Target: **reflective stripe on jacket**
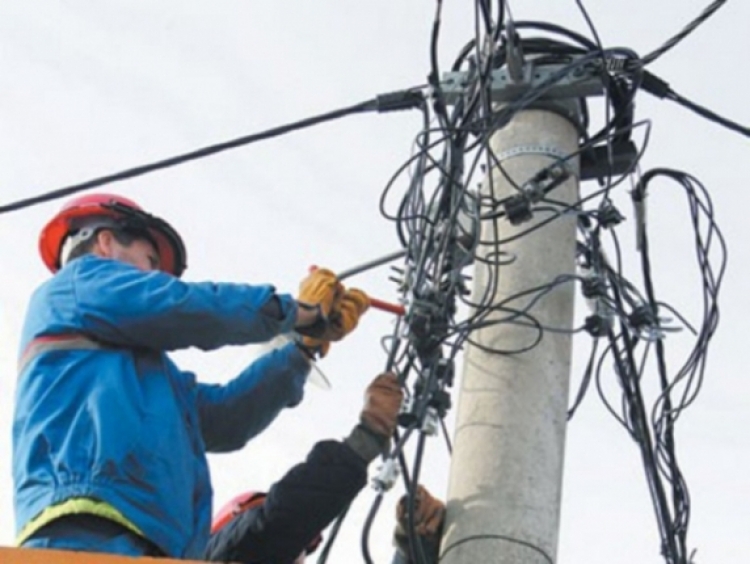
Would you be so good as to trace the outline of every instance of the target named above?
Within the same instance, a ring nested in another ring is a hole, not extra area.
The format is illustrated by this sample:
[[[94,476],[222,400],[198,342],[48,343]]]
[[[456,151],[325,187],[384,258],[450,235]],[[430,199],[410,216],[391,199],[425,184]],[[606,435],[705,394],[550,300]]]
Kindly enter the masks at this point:
[[[273,287],[236,284],[187,283],[161,272],[143,272],[127,264],[90,255],[74,260],[38,289],[31,298],[21,340],[22,352],[37,338],[77,334],[106,347],[54,347],[23,359],[17,388],[13,428],[13,466],[16,533],[46,507],[73,497],[92,497],[112,505],[170,557],[195,558],[202,554],[209,534],[212,494],[205,451],[235,451],[268,425],[284,407],[300,402],[309,362],[291,345],[263,356],[225,385],[199,384],[193,374],[179,370],[164,352],[193,346],[207,350],[230,344],[261,342],[292,329],[297,308],[291,296],[277,295],[281,320],[263,313],[263,306],[275,296]]]

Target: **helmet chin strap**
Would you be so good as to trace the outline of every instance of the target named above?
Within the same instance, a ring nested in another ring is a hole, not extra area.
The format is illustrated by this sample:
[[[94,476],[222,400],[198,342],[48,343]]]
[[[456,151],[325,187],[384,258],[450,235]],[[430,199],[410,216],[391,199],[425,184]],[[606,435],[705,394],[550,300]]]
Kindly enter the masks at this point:
[[[80,230],[73,235],[66,237],[60,253],[60,262],[61,268],[67,264],[70,253],[75,248],[81,243],[87,240],[91,237],[95,235],[96,231],[95,227],[87,227]]]
[[[73,234],[68,236],[64,241],[60,254],[60,266],[63,267],[68,263],[70,254],[79,244],[83,243],[96,235],[103,228],[116,229],[117,227],[114,222],[99,222],[95,224],[85,226]]]
[[[96,235],[101,229],[110,229],[115,230],[123,228],[122,223],[116,220],[105,217],[100,217],[91,220],[82,226],[75,232],[65,238],[60,253],[60,267],[65,266],[69,260],[70,253],[80,244],[83,243]]]

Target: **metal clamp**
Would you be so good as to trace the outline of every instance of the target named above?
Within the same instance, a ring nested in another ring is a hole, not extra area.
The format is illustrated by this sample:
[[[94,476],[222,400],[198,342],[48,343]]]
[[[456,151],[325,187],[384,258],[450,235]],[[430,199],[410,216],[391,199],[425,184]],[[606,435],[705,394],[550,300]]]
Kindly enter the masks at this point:
[[[511,158],[529,155],[540,155],[548,157],[556,161],[556,164],[562,167],[572,176],[579,177],[578,171],[570,162],[570,156],[554,146],[536,145],[520,145],[506,150],[496,155],[495,160],[500,163]]]
[[[395,484],[400,474],[399,468],[395,459],[389,457],[379,469],[378,474],[373,479],[373,486],[377,491],[382,492],[390,490]]]

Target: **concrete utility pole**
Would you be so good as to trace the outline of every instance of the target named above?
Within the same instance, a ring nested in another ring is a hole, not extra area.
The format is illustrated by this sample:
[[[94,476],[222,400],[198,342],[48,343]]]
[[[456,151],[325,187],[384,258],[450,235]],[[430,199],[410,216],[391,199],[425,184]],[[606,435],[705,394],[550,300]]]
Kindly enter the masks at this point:
[[[571,334],[545,331],[541,342],[526,353],[514,355],[490,354],[471,344],[466,350],[458,409],[447,506],[448,510],[441,550],[441,564],[548,564],[556,562],[571,351]],[[545,167],[578,150],[575,116],[568,119],[553,111],[531,109],[516,114],[510,124],[498,131],[491,140],[492,149],[513,181],[520,186]],[[576,217],[570,213],[537,230],[503,246],[501,250],[516,257],[511,265],[500,267],[499,284],[492,303],[497,303],[514,294],[553,282],[558,276],[575,273]],[[545,327],[568,329],[573,326],[574,282],[558,286],[534,306],[530,313]],[[472,340],[488,347],[506,350],[520,349],[533,344],[537,332],[531,328],[507,323],[473,332]],[[492,220],[485,220],[481,230],[483,240],[505,239],[528,229],[549,216],[549,212],[536,212],[532,220],[516,226],[503,219],[497,222],[499,233],[493,230]],[[566,162],[572,175],[549,195],[557,201],[572,202],[578,200],[578,161],[573,159]],[[491,175],[496,199],[519,193],[494,166]],[[484,294],[488,279],[487,268],[478,262],[475,269],[474,300]],[[506,305],[515,310],[523,310],[530,299],[525,297]],[[509,312],[493,313],[492,319],[509,317]],[[489,191],[489,180],[483,188]]]

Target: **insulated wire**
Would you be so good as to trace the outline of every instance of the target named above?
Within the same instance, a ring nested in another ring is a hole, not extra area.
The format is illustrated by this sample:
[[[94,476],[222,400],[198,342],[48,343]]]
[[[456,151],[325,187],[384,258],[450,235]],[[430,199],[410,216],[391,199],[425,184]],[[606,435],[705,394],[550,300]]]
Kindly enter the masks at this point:
[[[704,22],[726,3],[726,0],[715,0],[712,4],[707,7],[700,15],[676,35],[671,38],[657,49],[641,58],[641,61],[644,66],[651,63],[675,46],[689,35],[700,25]]]
[[[148,164],[141,165],[77,184],[49,191],[39,195],[0,206],[0,214],[23,209],[39,204],[72,195],[85,190],[133,178],[164,169],[184,164],[191,161],[207,157],[225,151],[322,123],[357,113],[372,111],[377,109],[376,102],[378,100],[374,99],[348,107],[305,119],[257,133],[222,142]]]

